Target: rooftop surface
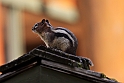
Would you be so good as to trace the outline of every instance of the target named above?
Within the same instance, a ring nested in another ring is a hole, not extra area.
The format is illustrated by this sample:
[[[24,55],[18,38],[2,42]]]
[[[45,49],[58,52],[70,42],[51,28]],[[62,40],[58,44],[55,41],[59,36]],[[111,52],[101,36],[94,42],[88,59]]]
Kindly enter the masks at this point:
[[[0,76],[0,82],[1,82],[9,78],[14,76],[15,75],[32,68],[39,65],[42,67],[43,67],[54,70],[54,71],[61,72],[65,74],[68,74],[75,77],[90,81],[96,83],[118,83],[118,82],[105,76],[105,74],[96,72],[91,70],[90,69],[90,64],[85,61],[85,59],[83,63],[80,62],[80,57],[74,55],[68,54],[64,52],[54,49],[50,48],[48,48],[44,47],[46,46],[39,46],[35,48],[26,54],[25,54],[18,58],[12,61],[1,66],[0,67],[0,71],[2,74]]]

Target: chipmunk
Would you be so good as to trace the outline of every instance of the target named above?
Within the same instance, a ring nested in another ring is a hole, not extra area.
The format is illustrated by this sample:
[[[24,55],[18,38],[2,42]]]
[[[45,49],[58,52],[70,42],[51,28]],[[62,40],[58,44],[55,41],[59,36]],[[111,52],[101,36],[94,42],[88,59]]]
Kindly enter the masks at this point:
[[[76,51],[78,43],[77,39],[73,33],[69,30],[65,28],[61,27],[57,27],[55,28],[50,24],[48,20],[43,19],[41,22],[35,24],[33,28],[32,27],[33,32],[37,33],[44,42],[45,43],[47,47],[49,47],[53,48],[58,49],[67,53],[75,55],[76,53]]]
[[[50,48],[48,47],[60,50],[73,55],[76,55],[76,52],[78,44],[77,38],[75,36],[71,31],[67,29],[62,27],[58,27],[54,28],[50,23],[48,20],[44,19],[40,22],[35,24],[32,29],[33,32],[38,34],[40,36],[41,40],[43,40],[47,47]],[[86,64],[87,63],[92,66],[93,65],[90,59],[84,58],[81,57],[80,60],[81,63],[84,63],[85,66]],[[86,65],[85,67],[87,67]]]

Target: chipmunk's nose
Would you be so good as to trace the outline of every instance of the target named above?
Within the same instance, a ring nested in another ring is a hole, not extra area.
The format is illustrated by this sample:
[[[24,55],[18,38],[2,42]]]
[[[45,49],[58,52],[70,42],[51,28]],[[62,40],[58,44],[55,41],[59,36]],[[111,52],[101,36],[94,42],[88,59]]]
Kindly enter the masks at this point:
[[[38,26],[37,22],[32,28],[32,30],[35,30]]]

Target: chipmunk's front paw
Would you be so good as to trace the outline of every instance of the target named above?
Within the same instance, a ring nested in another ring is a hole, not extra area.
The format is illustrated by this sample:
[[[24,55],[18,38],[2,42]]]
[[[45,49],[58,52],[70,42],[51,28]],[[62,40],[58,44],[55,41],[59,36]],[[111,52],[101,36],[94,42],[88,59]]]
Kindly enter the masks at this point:
[[[84,57],[81,57],[79,58],[80,62],[81,64],[82,62],[81,66],[83,69],[90,70],[90,66],[94,66],[93,65],[92,61],[88,58]]]

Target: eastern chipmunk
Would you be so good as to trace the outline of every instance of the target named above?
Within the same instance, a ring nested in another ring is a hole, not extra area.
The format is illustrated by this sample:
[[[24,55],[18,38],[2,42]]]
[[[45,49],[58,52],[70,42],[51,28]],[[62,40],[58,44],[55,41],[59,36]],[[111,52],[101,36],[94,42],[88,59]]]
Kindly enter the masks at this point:
[[[32,27],[33,32],[37,33],[44,42],[45,43],[47,47],[49,47],[61,50],[67,53],[75,55],[76,53],[78,42],[76,38],[73,33],[69,30],[65,28],[61,27],[57,27],[55,28],[50,24],[48,20],[43,19],[41,22],[35,24],[33,28]]]

